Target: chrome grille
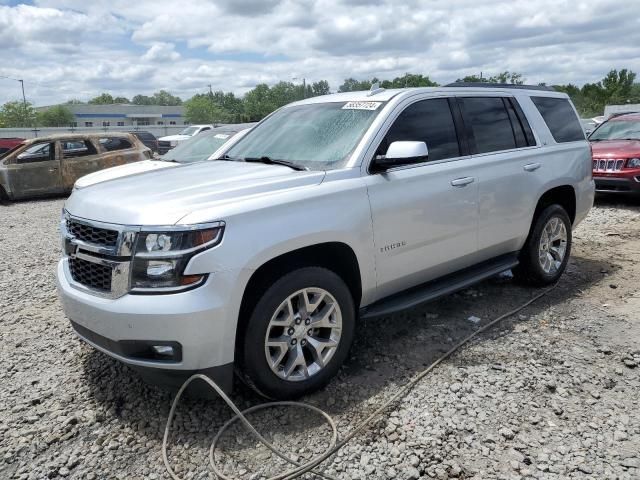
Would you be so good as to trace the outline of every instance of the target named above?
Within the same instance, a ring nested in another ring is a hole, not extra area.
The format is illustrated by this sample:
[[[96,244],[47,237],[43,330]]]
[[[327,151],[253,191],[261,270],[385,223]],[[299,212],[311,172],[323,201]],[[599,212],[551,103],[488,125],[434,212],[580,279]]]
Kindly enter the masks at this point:
[[[623,169],[625,163],[625,159],[597,159],[593,158],[593,170],[601,172],[608,172],[619,171]]]
[[[111,267],[91,262],[78,258],[69,258],[69,268],[73,280],[90,288],[105,292],[111,292],[112,274],[113,270]]]
[[[67,222],[67,229],[70,234],[77,239],[85,242],[108,247],[115,247],[117,243],[119,233],[118,231],[95,227],[69,219]]]

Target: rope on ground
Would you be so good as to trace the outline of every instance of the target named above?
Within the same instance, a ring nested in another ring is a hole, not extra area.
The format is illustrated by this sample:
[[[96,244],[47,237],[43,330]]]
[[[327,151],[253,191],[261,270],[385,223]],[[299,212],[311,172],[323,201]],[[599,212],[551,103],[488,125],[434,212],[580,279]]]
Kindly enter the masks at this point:
[[[252,435],[276,455],[295,467],[289,470],[269,478],[268,480],[292,480],[310,472],[314,474],[330,480],[336,479],[318,470],[318,466],[333,455],[348,443],[393,404],[408,393],[413,387],[445,360],[478,335],[503,320],[514,315],[549,293],[557,284],[539,293],[523,304],[506,313],[501,315],[470,334],[409,381],[390,398],[360,423],[339,442],[336,422],[325,412],[317,407],[306,403],[290,401],[279,401],[262,404],[241,411],[217,384],[207,376],[200,374],[195,374],[187,379],[176,394],[171,407],[165,428],[162,445],[162,455],[165,468],[173,480],[183,480],[174,471],[169,462],[167,454],[167,446],[171,427],[179,401],[188,385],[197,379],[205,381],[226,403],[235,415],[219,429],[211,445],[209,453],[209,462],[214,473],[220,480],[232,480],[222,473],[215,462],[215,451],[221,437],[233,423],[240,420]],[[322,416],[332,430],[331,439],[325,452],[304,463],[299,463],[280,451],[257,431],[247,419],[245,415],[264,409],[282,406],[308,409]]]

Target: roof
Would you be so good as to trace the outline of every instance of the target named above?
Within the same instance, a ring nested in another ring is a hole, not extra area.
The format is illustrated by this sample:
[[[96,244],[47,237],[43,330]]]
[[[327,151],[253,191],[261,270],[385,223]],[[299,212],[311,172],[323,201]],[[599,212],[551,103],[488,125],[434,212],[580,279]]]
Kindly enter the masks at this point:
[[[82,139],[90,137],[128,137],[130,134],[126,132],[89,132],[87,133],[60,133],[43,136],[30,139],[26,140],[25,143],[34,143],[44,141],[55,141],[61,139]]]
[[[427,93],[431,94],[444,93],[452,95],[459,95],[463,93],[476,93],[480,95],[490,93],[499,93],[507,95],[520,95],[566,97],[566,94],[560,92],[538,88],[532,89],[525,86],[515,89],[511,86],[503,86],[489,87],[482,85],[478,86],[460,86],[450,87],[446,86],[438,87],[425,87],[394,89],[380,89],[373,91],[364,91],[344,92],[309,98],[295,102],[288,106],[295,105],[322,103],[358,101],[381,102],[386,102],[397,96],[407,96],[416,94]]]
[[[612,121],[630,121],[628,120],[636,121],[640,121],[640,112],[628,112],[630,113],[614,114],[607,120]]]

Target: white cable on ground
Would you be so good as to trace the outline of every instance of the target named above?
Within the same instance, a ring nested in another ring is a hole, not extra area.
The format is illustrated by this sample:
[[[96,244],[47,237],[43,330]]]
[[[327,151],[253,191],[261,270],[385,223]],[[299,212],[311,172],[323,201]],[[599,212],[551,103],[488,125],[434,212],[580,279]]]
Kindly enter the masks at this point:
[[[209,453],[209,459],[211,467],[216,476],[223,480],[232,480],[218,469],[214,456],[217,445],[221,437],[234,422],[240,420],[245,426],[256,438],[276,455],[295,466],[288,471],[269,478],[268,480],[291,480],[311,471],[316,475],[332,480],[335,480],[330,476],[314,469],[338,451],[397,400],[404,396],[408,391],[440,364],[472,339],[504,319],[512,316],[522,310],[550,292],[557,284],[553,286],[536,295],[520,306],[496,318],[467,336],[403,386],[388,400],[354,428],[343,440],[337,441],[338,434],[335,422],[326,412],[314,406],[302,402],[282,401],[272,402],[259,405],[240,411],[232,401],[212,379],[202,374],[196,374],[187,379],[179,390],[172,404],[165,428],[162,446],[162,453],[163,461],[167,471],[173,480],[182,480],[172,469],[168,460],[167,451],[167,446],[170,430],[177,406],[184,391],[191,382],[197,379],[205,381],[227,404],[236,414],[219,429],[211,445]],[[332,430],[332,436],[327,451],[305,463],[300,463],[290,458],[279,450],[259,433],[247,419],[245,415],[263,409],[283,406],[305,408],[315,412],[324,417]]]

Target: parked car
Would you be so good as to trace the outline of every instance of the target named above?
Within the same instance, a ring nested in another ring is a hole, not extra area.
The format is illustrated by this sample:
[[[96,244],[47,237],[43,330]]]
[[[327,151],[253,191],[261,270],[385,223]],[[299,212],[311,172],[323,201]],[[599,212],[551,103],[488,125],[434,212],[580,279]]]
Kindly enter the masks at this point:
[[[640,194],[640,113],[613,116],[599,126],[589,137],[593,153],[593,174],[597,192],[629,194]]]
[[[71,191],[76,180],[85,175],[106,168],[151,158],[151,151],[132,135],[123,133],[62,134],[43,137],[24,141],[17,147],[0,158],[0,197],[7,199],[17,199],[64,193]]]
[[[568,95],[540,88],[486,88],[481,85],[472,88],[441,87],[342,93],[303,100],[276,110],[224,153],[220,161],[207,162],[105,182],[73,193],[65,205],[61,222],[64,253],[57,269],[58,290],[64,310],[77,334],[92,346],[136,368],[155,381],[179,382],[197,370],[206,373],[225,389],[230,387],[235,365],[246,382],[262,394],[275,398],[297,397],[322,387],[334,376],[349,353],[357,317],[387,315],[452,292],[509,269],[520,279],[539,286],[556,282],[565,269],[571,249],[572,229],[586,217],[594,198],[590,148]]]
[[[194,136],[206,131],[213,129],[214,125],[192,125],[185,128],[180,134],[165,136],[158,139],[158,152],[162,155],[166,153],[180,143]]]
[[[129,132],[137,138],[147,147],[153,152],[158,152],[158,140],[151,132],[138,130]]]
[[[25,140],[22,138],[12,137],[10,138],[0,138],[0,156],[11,150],[21,144]]]
[[[175,148],[158,158],[114,167],[98,171],[84,176],[76,181],[74,188],[79,189],[101,182],[125,176],[142,173],[153,170],[166,168],[201,161],[217,159],[220,155],[236,141],[240,139],[255,124],[247,123],[215,128],[181,143]]]

